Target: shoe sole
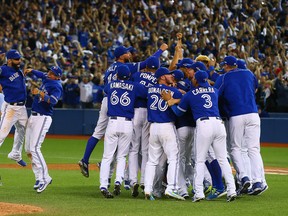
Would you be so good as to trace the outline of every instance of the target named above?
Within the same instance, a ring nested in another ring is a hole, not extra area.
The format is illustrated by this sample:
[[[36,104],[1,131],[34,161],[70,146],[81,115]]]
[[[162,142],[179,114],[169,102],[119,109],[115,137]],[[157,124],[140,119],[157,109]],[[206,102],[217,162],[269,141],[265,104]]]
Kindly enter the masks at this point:
[[[238,196],[234,196],[227,198],[227,202],[231,202],[237,199],[235,198]]]
[[[102,190],[101,192],[104,197],[108,199],[114,198],[114,196],[108,191]]]
[[[89,173],[86,172],[82,161],[79,161],[78,164],[80,168],[80,170],[83,176],[87,178],[89,177]]]
[[[139,186],[139,184],[137,183],[133,185],[133,189],[132,194],[133,197],[137,197],[139,194],[138,190]]]
[[[226,190],[220,194],[219,195],[215,197],[209,198],[209,196],[205,199],[207,200],[213,200],[221,197],[225,195],[227,195],[227,191]]]
[[[203,198],[194,198],[196,199],[192,198],[192,202],[201,202],[199,201],[204,200],[204,196]]]
[[[182,196],[175,194],[173,194],[165,193],[166,196],[179,200],[181,200],[185,201],[185,197],[184,199]]]
[[[240,195],[241,194],[247,193],[249,186],[250,188],[251,183],[249,182],[245,182],[243,186],[240,191]]]
[[[258,195],[260,195],[266,191],[266,189],[267,191],[269,187],[268,186],[267,184],[261,191]]]
[[[40,190],[40,186],[37,190],[37,193],[41,193],[46,190],[47,187],[51,184],[52,184],[52,179],[49,183],[45,184],[43,188]]]

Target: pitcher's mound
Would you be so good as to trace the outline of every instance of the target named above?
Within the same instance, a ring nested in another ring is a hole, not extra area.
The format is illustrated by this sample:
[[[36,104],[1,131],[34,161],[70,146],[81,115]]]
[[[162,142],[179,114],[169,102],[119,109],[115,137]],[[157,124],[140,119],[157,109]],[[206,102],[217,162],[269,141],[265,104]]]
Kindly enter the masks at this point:
[[[0,216],[8,215],[19,214],[31,214],[41,212],[43,212],[43,209],[39,207],[35,206],[21,204],[17,204],[9,203],[0,202]]]

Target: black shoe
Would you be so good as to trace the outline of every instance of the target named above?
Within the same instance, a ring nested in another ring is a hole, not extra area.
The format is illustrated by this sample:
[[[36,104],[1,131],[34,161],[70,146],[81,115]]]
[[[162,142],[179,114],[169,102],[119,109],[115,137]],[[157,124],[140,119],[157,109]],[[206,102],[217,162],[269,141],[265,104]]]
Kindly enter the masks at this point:
[[[134,183],[133,186],[132,191],[132,195],[133,197],[137,197],[139,194],[138,190],[139,186],[139,184],[138,183]]]
[[[115,184],[113,194],[117,196],[120,195],[121,191],[121,186],[120,182],[116,181],[118,182],[115,182]]]
[[[109,199],[110,198],[114,198],[114,196],[105,188],[101,188],[101,192],[105,198]]]

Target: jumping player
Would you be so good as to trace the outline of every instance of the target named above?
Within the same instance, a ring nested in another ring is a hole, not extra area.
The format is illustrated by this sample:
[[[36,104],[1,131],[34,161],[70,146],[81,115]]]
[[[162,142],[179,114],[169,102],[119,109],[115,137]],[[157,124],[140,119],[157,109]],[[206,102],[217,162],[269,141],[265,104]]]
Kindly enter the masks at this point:
[[[27,112],[25,105],[27,95],[24,74],[20,68],[21,60],[21,56],[17,50],[11,49],[6,53],[7,63],[0,67],[0,84],[2,87],[4,95],[4,102],[2,106],[1,110],[0,137],[0,147],[4,143],[5,139],[8,135],[13,125],[15,125],[15,130],[13,146],[12,151],[8,154],[8,158],[16,161],[22,167],[26,166],[26,163],[22,159],[22,150],[24,141],[25,133],[25,127],[28,119]]]
[[[25,140],[26,138],[25,148],[26,152],[32,163],[32,169],[34,173],[36,181],[34,185],[34,189],[39,193],[43,192],[47,187],[48,185],[52,183],[52,179],[49,174],[47,165],[41,151],[41,147],[45,137],[51,125],[52,121],[53,108],[61,97],[63,92],[62,85],[60,79],[62,74],[62,70],[57,66],[52,66],[49,70],[47,74],[42,72],[30,69],[26,69],[24,73],[32,73],[37,77],[42,79],[42,84],[40,88],[33,88],[32,93],[34,96],[32,107],[31,114],[28,120]]]

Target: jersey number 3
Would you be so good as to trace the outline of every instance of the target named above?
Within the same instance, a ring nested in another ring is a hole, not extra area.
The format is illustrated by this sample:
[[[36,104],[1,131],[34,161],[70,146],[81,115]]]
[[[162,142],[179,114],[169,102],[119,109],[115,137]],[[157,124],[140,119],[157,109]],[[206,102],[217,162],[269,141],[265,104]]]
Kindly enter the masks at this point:
[[[205,104],[202,106],[206,108],[211,108],[212,107],[212,103],[210,95],[206,94],[204,94],[200,97],[205,99]]]
[[[115,90],[114,90],[111,95],[110,100],[112,105],[116,105],[120,102],[121,105],[123,106],[127,106],[131,103],[131,99],[128,97],[129,93],[127,91],[123,93],[120,97],[120,99],[117,95],[117,91]]]

